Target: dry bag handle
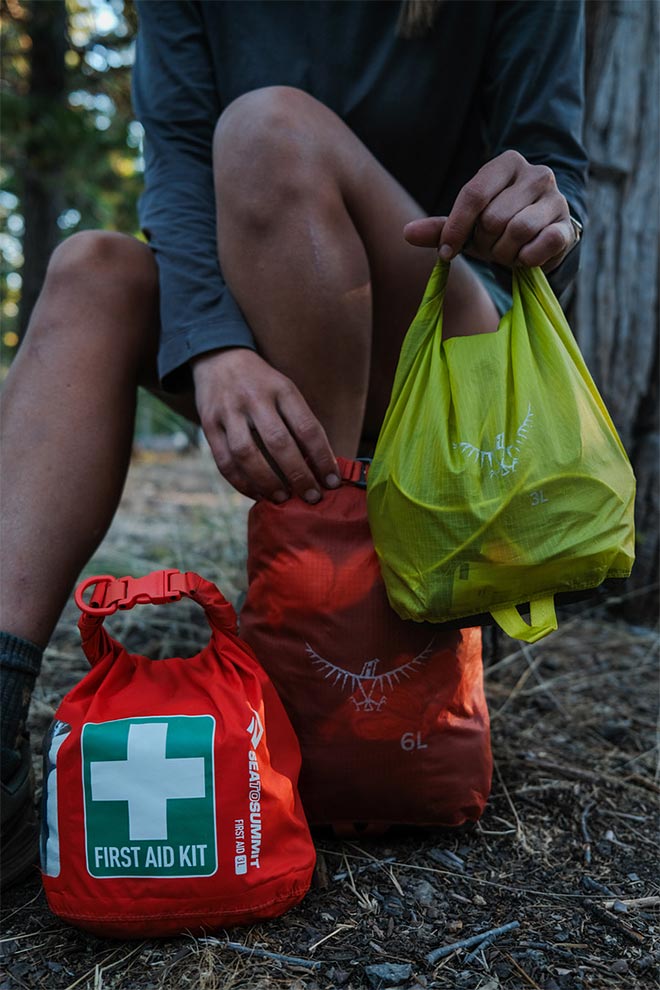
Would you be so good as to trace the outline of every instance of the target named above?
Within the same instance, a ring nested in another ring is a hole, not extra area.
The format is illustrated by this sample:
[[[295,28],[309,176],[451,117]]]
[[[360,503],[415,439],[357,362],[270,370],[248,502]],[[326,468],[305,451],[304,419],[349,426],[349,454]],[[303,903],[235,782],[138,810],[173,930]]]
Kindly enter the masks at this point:
[[[105,617],[119,610],[128,610],[139,604],[161,604],[177,601],[185,596],[197,601],[205,610],[210,621],[215,625],[234,633],[236,632],[236,616],[233,608],[215,585],[193,572],[183,573],[175,569],[155,571],[138,579],[128,575],[117,579],[111,575],[101,575],[88,578],[77,587],[74,596],[76,604],[82,613],[81,622],[102,622]],[[88,601],[84,597],[89,587],[93,589]]]
[[[551,595],[530,602],[530,623],[525,622],[515,606],[491,610],[492,617],[504,632],[511,637],[531,644],[536,642],[558,628],[553,596]]]

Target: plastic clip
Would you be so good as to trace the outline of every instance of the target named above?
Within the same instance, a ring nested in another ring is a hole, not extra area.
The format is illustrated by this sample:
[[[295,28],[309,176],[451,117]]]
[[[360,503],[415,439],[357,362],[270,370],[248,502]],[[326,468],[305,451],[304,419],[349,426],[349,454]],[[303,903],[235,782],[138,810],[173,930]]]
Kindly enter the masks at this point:
[[[371,458],[357,458],[347,462],[342,468],[342,477],[343,481],[359,488],[366,489],[368,472],[371,462]]]
[[[180,600],[185,590],[185,576],[175,568],[153,572],[140,578],[125,576],[121,578],[105,575],[91,577],[79,585],[74,596],[78,608],[86,614],[97,616],[108,616],[119,610],[127,610],[138,604],[161,604]],[[91,586],[95,587],[88,602],[85,601],[83,595]]]

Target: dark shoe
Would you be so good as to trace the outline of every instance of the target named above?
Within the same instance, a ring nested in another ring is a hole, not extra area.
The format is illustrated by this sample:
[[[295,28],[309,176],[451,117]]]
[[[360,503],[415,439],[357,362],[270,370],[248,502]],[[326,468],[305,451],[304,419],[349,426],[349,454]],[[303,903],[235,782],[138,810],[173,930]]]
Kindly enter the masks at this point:
[[[34,804],[34,782],[29,741],[22,738],[20,746],[20,763],[10,780],[0,783],[0,888],[4,890],[26,876],[32,869],[37,861],[39,838],[38,820]]]

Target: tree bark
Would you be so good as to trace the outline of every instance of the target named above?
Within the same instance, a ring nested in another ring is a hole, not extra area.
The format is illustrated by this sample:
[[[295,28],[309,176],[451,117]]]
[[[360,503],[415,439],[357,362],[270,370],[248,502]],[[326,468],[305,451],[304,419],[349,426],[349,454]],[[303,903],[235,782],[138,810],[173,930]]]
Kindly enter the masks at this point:
[[[32,310],[43,283],[49,258],[59,240],[57,221],[60,211],[60,197],[58,183],[64,150],[48,123],[58,122],[57,110],[65,105],[66,91],[65,61],[67,22],[65,0],[30,0],[27,29],[31,42],[29,55],[30,69],[30,90],[27,98],[28,134],[25,147],[25,161],[21,202],[24,220],[22,286],[19,316],[19,337],[24,335]]]
[[[626,599],[625,614],[634,621],[658,621],[658,458],[660,451],[658,409],[658,270],[660,259],[660,188],[658,169],[660,138],[660,116],[658,112],[659,75],[660,7],[654,0],[591,0],[587,5],[587,48],[585,142],[590,161],[589,213],[571,318],[581,349],[632,461],[638,484],[636,507],[637,559],[628,590],[635,593]]]

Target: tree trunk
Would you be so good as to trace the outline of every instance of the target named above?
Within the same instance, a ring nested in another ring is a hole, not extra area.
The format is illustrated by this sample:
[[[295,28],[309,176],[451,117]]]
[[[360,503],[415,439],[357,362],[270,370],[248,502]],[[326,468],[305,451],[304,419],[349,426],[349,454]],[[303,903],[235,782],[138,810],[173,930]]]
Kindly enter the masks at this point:
[[[660,6],[652,0],[591,0],[587,5],[586,146],[590,161],[589,216],[571,317],[581,349],[628,452],[637,477],[638,495],[636,504],[637,558],[625,605],[626,616],[636,621],[656,621],[658,616],[658,456],[660,452],[658,410],[658,269],[660,258],[660,186],[658,176],[660,117],[658,113],[659,74]]]
[[[63,144],[52,131],[52,124],[58,121],[57,109],[64,106],[66,93],[65,58],[67,24],[65,0],[30,0],[28,30],[31,43],[29,55],[30,67],[30,90],[27,98],[28,132],[25,151],[25,163],[21,201],[24,221],[22,285],[19,318],[19,337],[23,337],[34,305],[43,283],[49,258],[59,240],[57,221],[60,210],[58,180],[64,152]]]

